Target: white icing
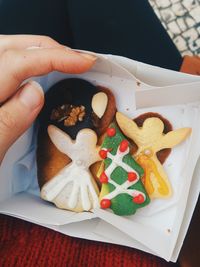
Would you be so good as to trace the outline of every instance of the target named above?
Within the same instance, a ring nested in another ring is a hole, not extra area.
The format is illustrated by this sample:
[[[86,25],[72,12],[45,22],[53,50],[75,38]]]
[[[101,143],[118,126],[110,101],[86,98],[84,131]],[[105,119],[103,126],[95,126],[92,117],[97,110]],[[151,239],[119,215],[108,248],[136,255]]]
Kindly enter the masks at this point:
[[[110,193],[104,196],[103,199],[112,199],[118,195],[124,193],[128,194],[133,197],[135,197],[139,195],[140,193],[144,198],[145,201],[146,197],[144,193],[140,191],[133,189],[129,189],[131,186],[138,182],[139,178],[139,174],[131,167],[125,163],[123,161],[124,156],[128,154],[129,152],[129,147],[123,152],[120,151],[119,146],[116,155],[112,155],[112,154],[108,152],[107,154],[107,158],[111,159],[112,161],[110,165],[105,169],[105,173],[108,178],[108,183],[109,183],[115,186],[115,189]],[[123,168],[127,173],[130,172],[132,172],[136,174],[136,179],[133,181],[126,180],[123,184],[120,185],[115,182],[115,181],[111,179],[111,175],[114,170],[119,166]],[[107,151],[108,150],[104,148],[101,150],[105,150]]]
[[[97,138],[95,132],[89,129],[84,129],[79,132],[77,136],[76,141],[72,141],[70,137],[55,126],[50,126],[48,131],[51,139],[58,149],[69,156],[73,160],[70,164],[65,167],[55,176],[48,182],[44,185],[41,191],[41,194],[44,199],[53,202],[57,201],[58,202],[64,203],[64,208],[68,208],[74,209],[77,205],[80,199],[84,211],[88,211],[93,207],[97,207],[99,202],[98,199],[98,195],[95,190],[92,181],[92,176],[89,170],[90,165],[100,160],[98,152],[99,148],[96,146]],[[68,188],[72,183],[72,188],[69,194]],[[68,192],[67,196],[65,192]]]

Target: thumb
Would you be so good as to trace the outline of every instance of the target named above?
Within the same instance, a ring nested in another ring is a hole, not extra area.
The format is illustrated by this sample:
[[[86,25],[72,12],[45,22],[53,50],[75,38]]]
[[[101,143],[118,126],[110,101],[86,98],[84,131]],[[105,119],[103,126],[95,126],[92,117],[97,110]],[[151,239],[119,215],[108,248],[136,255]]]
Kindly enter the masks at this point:
[[[44,101],[44,95],[43,91],[41,87],[38,83],[34,81],[30,81],[24,85],[18,90],[16,94],[0,107],[0,164],[9,147],[13,144],[15,140],[27,130],[37,116],[43,105]]]

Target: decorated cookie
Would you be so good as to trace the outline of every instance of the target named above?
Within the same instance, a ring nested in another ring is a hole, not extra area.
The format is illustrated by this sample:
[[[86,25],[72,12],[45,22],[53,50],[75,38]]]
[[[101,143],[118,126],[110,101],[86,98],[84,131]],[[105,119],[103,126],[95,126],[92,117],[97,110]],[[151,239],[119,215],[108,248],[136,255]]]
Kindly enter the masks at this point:
[[[166,134],[163,133],[164,125],[162,121],[158,118],[149,118],[145,120],[142,127],[138,127],[136,123],[121,113],[117,112],[116,117],[117,122],[120,128],[124,134],[136,143],[138,149],[134,156],[136,160],[143,168],[145,172],[143,179],[143,182],[148,193],[151,198],[163,198],[170,197],[172,193],[172,189],[170,183],[166,174],[163,167],[157,157],[157,152],[163,149],[172,148],[179,144],[183,141],[189,136],[191,132],[191,128],[182,128],[177,130],[171,131]]]
[[[129,143],[125,137],[120,131],[116,125],[117,124],[112,123],[108,129],[107,133],[102,145],[99,153],[104,162],[104,166],[103,171],[101,167],[100,182],[102,183],[102,187],[100,197],[100,207],[104,209],[111,208],[115,214],[123,216],[134,214],[138,208],[146,206],[149,202],[149,198],[145,190],[140,178],[144,174],[143,170],[138,163],[136,163],[130,153]]]
[[[98,201],[99,191],[90,171],[89,168],[92,164],[100,160],[99,152],[99,148],[97,145],[97,137],[96,133],[92,130],[88,129],[83,129],[78,133],[75,141],[67,134],[53,125],[48,127],[48,133],[51,140],[60,152],[65,154],[71,159],[71,163],[66,166],[57,173],[51,180],[44,184],[41,190],[41,197],[46,200],[54,203],[57,207],[78,212],[91,210],[93,208],[98,206]]]
[[[116,109],[115,99],[113,95],[109,89],[102,87],[94,85],[86,80],[74,78],[69,78],[71,79],[66,79],[59,82],[49,89],[45,96],[45,104],[39,119],[42,128],[47,128],[50,124],[56,126],[71,136],[71,138],[75,139],[78,132],[82,129],[88,128],[92,129],[100,135],[106,130],[109,124],[113,119],[115,115]]]
[[[72,78],[60,81],[49,89],[45,96],[45,104],[40,116],[39,119],[40,126],[38,136],[37,162],[38,170],[38,179],[40,188],[66,166],[72,161],[69,156],[60,152],[50,139],[47,131],[48,125],[54,125],[69,135],[74,140],[76,140],[77,134],[83,129],[92,129],[96,133],[98,137],[104,133],[116,114],[116,108],[115,99],[112,93],[109,89],[99,86],[95,86],[89,82],[82,79]],[[96,166],[92,167],[92,173]]]
[[[135,123],[136,123],[138,127],[142,127],[145,120],[149,118],[158,118],[163,122],[164,126],[163,133],[166,134],[171,131],[173,130],[172,124],[164,117],[160,114],[155,112],[146,112],[142,114],[133,119]],[[161,150],[156,153],[157,157],[161,164],[163,164],[166,160],[170,154],[172,149],[171,148],[167,148]],[[133,143],[134,148],[133,149],[133,154],[137,151],[137,147],[136,143],[135,146]]]

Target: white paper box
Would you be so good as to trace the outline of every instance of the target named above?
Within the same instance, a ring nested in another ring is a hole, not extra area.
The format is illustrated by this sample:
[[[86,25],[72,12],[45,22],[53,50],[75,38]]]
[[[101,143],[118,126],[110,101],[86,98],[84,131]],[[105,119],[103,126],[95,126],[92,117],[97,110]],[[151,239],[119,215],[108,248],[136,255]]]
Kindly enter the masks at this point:
[[[136,215],[129,217],[119,217],[115,220],[116,215],[104,210],[96,210],[92,213],[82,213],[78,214],[68,211],[60,210],[40,199],[36,175],[35,148],[37,132],[36,124],[24,134],[9,150],[0,169],[0,212],[30,221],[72,236],[111,243],[119,244],[140,249],[159,256],[169,261],[176,261],[190,222],[200,190],[200,165],[197,161],[200,153],[200,142],[198,125],[200,125],[200,77],[188,75],[148,65],[125,58],[111,55],[100,55],[97,63],[90,72],[80,75],[68,75],[55,72],[49,75],[37,79],[45,90],[61,79],[68,77],[81,77],[95,84],[106,86],[112,90],[116,98],[117,109],[131,117],[146,111],[156,111],[169,118],[175,128],[190,126],[193,130],[192,135],[186,142],[173,150],[165,164],[169,177],[173,174],[174,179],[172,183],[175,195],[167,201],[159,200],[153,202],[148,206],[138,211]]]

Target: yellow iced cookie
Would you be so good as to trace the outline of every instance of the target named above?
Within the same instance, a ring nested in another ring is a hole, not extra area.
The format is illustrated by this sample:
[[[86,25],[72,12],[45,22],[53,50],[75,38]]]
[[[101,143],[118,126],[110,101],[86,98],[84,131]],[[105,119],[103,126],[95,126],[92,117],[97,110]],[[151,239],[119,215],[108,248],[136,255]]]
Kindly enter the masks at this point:
[[[144,122],[142,127],[138,127],[136,123],[121,113],[117,112],[116,117],[117,122],[119,126],[125,135],[135,142],[138,147],[138,149],[134,156],[136,160],[143,168],[145,172],[143,179],[144,185],[148,193],[151,198],[163,198],[170,197],[172,193],[172,189],[168,178],[165,172],[163,167],[157,157],[156,153],[161,150],[167,148],[172,148],[177,145],[183,141],[189,136],[191,132],[191,128],[182,128],[177,130],[171,131],[166,134],[163,133],[164,128],[164,124],[160,119],[155,117],[146,119]]]

